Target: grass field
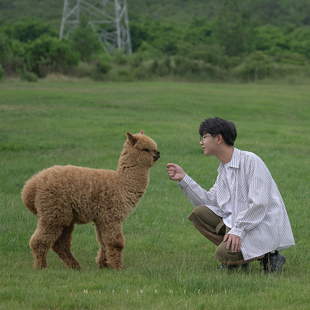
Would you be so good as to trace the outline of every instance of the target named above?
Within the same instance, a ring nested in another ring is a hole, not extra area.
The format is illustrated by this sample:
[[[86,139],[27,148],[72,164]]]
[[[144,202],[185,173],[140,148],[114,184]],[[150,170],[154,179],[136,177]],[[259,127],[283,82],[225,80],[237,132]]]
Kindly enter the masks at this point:
[[[0,309],[309,309],[310,299],[310,251],[309,207],[310,161],[310,85],[271,85],[249,84],[240,85],[173,83],[156,82],[150,83],[99,83],[72,81],[46,81],[31,84],[8,80],[0,84]],[[248,271],[228,272],[218,270],[220,263],[213,258],[215,247],[197,232],[186,217],[193,208],[176,184],[167,178],[166,163],[173,162],[181,165],[188,174],[208,190],[215,182],[219,161],[213,157],[205,157],[199,145],[198,126],[205,117],[221,116],[235,122],[238,130],[237,148],[255,152],[265,161],[277,183],[286,205],[297,246],[284,251],[287,261],[282,274],[265,275],[257,262],[251,263]],[[124,250],[124,269],[120,271],[107,269],[99,270],[95,262],[98,246],[92,224],[76,226],[73,236],[73,252],[83,267],[81,271],[69,270],[53,251],[49,251],[47,270],[32,270],[33,261],[28,242],[36,227],[36,218],[21,204],[20,193],[25,181],[38,171],[56,164],[63,165],[69,164],[97,168],[115,169],[128,131],[136,133],[142,129],[156,141],[162,157],[151,171],[149,188],[139,205],[123,224],[126,246]]]

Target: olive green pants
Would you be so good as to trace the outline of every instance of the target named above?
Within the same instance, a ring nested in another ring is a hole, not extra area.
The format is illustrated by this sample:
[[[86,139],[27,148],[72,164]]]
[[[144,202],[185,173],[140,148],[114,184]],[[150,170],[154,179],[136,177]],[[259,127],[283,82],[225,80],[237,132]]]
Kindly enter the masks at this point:
[[[229,232],[230,228],[225,225],[222,218],[218,216],[206,206],[197,206],[193,211],[187,218],[197,225],[211,233],[224,236]],[[226,247],[228,242],[221,242],[221,244],[217,246],[214,257],[222,262],[227,263],[231,261],[239,261],[243,260],[243,257],[241,251],[235,252],[231,252],[229,248],[228,251]]]

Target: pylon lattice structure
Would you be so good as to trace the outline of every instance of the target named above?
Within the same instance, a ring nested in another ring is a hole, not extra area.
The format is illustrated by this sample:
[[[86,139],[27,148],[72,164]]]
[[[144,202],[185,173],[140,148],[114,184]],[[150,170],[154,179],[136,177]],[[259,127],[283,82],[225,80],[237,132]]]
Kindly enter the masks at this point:
[[[107,52],[112,52],[116,49],[122,50],[126,53],[132,54],[131,42],[127,9],[127,0],[113,0],[115,1],[103,0],[100,1],[96,0],[65,0],[64,4],[62,20],[60,32],[60,41],[64,36],[69,38],[71,33],[79,26],[80,19],[83,14],[87,16],[88,20],[88,24],[98,36],[98,39],[103,49]]]

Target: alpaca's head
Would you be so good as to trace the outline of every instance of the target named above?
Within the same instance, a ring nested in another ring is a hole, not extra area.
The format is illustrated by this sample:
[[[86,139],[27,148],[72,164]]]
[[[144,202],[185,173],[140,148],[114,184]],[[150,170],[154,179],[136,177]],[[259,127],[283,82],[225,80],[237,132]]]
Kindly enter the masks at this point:
[[[140,133],[133,135],[127,131],[127,140],[125,143],[124,148],[122,153],[126,158],[126,163],[128,164],[137,165],[145,167],[150,167],[154,166],[157,161],[160,157],[160,153],[157,149],[156,143],[150,138],[144,134],[143,130],[141,130]]]

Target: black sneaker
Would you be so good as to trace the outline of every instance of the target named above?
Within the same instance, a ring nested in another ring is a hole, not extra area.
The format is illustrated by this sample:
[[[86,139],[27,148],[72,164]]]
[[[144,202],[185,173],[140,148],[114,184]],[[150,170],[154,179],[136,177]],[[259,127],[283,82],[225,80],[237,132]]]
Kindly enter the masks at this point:
[[[266,254],[265,255],[263,259],[261,259],[261,265],[263,265],[265,273],[267,273],[272,272],[270,273],[277,272],[282,272],[283,267],[286,261],[286,260],[285,256],[284,256],[277,251],[274,252],[276,253],[270,253],[270,252]]]

